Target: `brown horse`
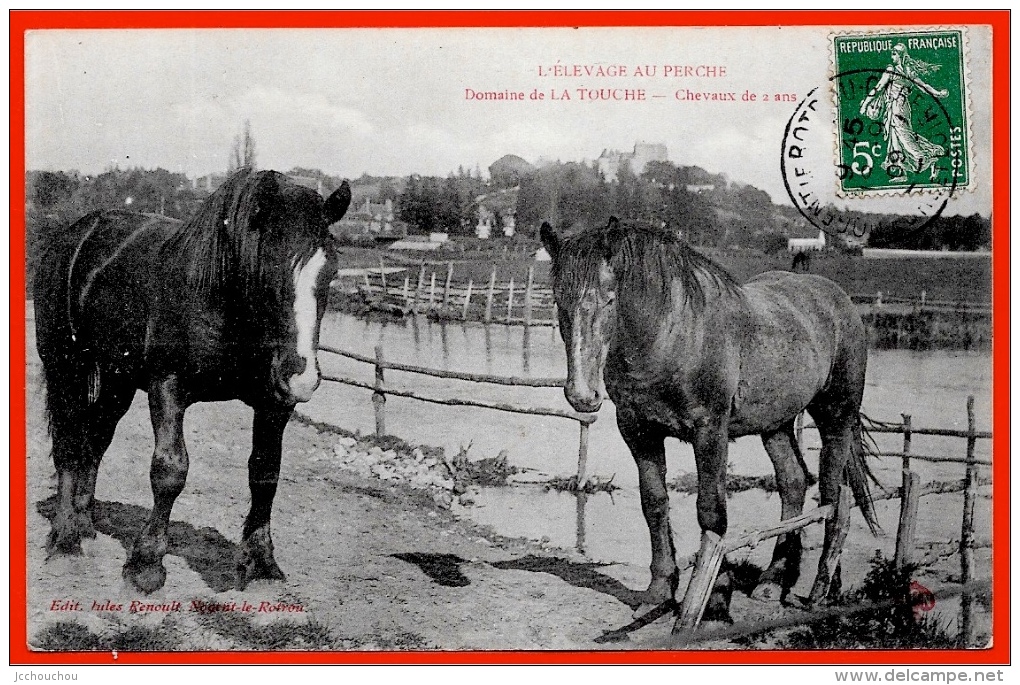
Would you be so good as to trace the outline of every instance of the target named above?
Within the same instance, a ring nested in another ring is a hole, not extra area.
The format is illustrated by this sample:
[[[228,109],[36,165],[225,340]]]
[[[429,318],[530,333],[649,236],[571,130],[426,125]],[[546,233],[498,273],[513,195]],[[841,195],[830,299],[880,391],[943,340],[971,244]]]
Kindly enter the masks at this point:
[[[801,514],[805,503],[806,469],[794,435],[794,419],[806,409],[817,423],[822,442],[819,471],[820,503],[837,505],[840,486],[846,477],[872,531],[877,531],[863,450],[860,414],[867,357],[865,329],[851,300],[836,284],[822,277],[784,272],[767,272],[741,286],[723,269],[667,230],[643,225],[623,225],[614,216],[605,229],[587,229],[567,238],[558,237],[546,222],[540,235],[553,261],[553,286],[568,363],[566,398],[577,411],[594,412],[601,407],[600,378],[616,406],[618,427],[637,464],[642,507],[652,541],[651,583],[645,593],[646,603],[657,605],[674,598],[679,578],[668,514],[664,439],[671,436],[693,444],[698,474],[697,513],[705,552],[709,531],[722,537],[727,531],[725,481],[729,440],[758,433],[775,468],[784,519]],[[755,596],[785,599],[798,578],[802,544],[799,532],[779,537],[771,563],[760,579]],[[826,596],[838,571],[837,516],[826,522],[822,556],[810,597],[813,602]],[[715,588],[706,616],[729,617],[725,572]]]

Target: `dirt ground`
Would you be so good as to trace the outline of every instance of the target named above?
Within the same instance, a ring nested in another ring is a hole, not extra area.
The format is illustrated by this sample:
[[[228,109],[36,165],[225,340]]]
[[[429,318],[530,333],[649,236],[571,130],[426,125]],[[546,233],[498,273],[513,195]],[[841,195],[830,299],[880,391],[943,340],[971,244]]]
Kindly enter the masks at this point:
[[[147,597],[132,588],[120,577],[127,550],[147,516],[152,501],[147,472],[153,441],[145,395],[139,392],[102,464],[97,489],[96,540],[85,540],[83,557],[46,559],[45,546],[55,482],[43,412],[41,371],[30,330],[28,352],[28,632],[30,649],[199,651],[212,650],[562,650],[647,649],[665,646],[671,621],[668,617],[629,633],[620,641],[602,641],[606,634],[632,624],[636,590],[648,584],[648,570],[626,565],[597,565],[572,551],[552,548],[535,541],[502,538],[463,520],[435,504],[430,495],[337,469],[322,457],[333,450],[337,436],[294,422],[285,433],[283,468],[272,520],[276,557],[288,580],[254,583],[242,592],[235,588],[234,569],[241,526],[249,504],[246,462],[250,447],[251,410],[238,402],[197,405],[188,410],[186,425],[191,465],[186,488],[174,507],[166,587]],[[761,604],[735,592],[733,607],[735,619],[774,618],[782,613],[776,604]],[[747,649],[748,644],[702,643],[700,648]]]
[[[288,577],[286,581],[253,583],[243,592],[234,588],[234,567],[241,526],[249,504],[246,462],[250,447],[251,410],[239,402],[197,405],[188,410],[186,425],[191,463],[187,484],[173,511],[166,587],[147,597],[132,588],[120,577],[127,550],[152,507],[147,469],[153,441],[145,394],[139,392],[103,462],[97,487],[96,539],[83,542],[84,556],[46,558],[45,541],[50,528],[48,502],[56,487],[44,417],[40,366],[30,339],[28,373],[28,631],[31,649],[54,647],[197,650],[291,649],[506,650],[583,650],[640,647],[638,640],[603,646],[593,641],[605,632],[631,623],[633,592],[613,576],[613,568],[597,568],[580,557],[533,542],[500,538],[459,520],[424,494],[330,468],[318,458],[333,448],[337,437],[293,422],[285,434],[283,467],[272,520],[276,557]],[[192,612],[193,600],[231,606],[233,610]],[[640,630],[649,639],[662,640],[668,633],[668,622]],[[161,605],[152,611],[131,611],[132,602]],[[622,568],[623,578],[636,572]]]

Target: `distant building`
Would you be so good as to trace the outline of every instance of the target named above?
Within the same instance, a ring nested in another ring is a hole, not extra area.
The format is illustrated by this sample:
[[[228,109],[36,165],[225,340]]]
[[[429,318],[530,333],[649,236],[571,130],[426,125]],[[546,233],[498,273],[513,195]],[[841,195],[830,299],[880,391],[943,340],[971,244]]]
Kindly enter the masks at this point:
[[[788,238],[788,252],[793,253],[804,252],[821,251],[825,249],[826,244],[825,233],[820,230],[817,238]]]
[[[624,153],[617,150],[605,149],[596,161],[597,166],[608,182],[616,181],[620,168],[625,164],[629,164],[631,171],[636,175],[640,175],[649,163],[655,161],[668,162],[668,152],[666,144],[636,142],[632,152]]]
[[[337,229],[341,232],[349,235],[360,234],[377,234],[406,233],[403,224],[395,219],[394,208],[392,200],[388,199],[383,202],[372,202],[370,198],[366,197],[362,201],[352,205],[341,221],[337,225]]]
[[[199,177],[192,179],[192,190],[203,190],[209,193],[213,192],[226,181],[229,175],[225,173],[214,172],[205,176]]]
[[[317,191],[321,196],[323,193],[323,186],[322,179],[320,178],[291,174],[287,174],[287,178],[292,182],[296,184]]]
[[[391,245],[389,249],[398,250],[431,251],[439,249],[447,240],[447,235],[440,233],[433,233],[428,236],[412,235],[407,236],[396,242]]]

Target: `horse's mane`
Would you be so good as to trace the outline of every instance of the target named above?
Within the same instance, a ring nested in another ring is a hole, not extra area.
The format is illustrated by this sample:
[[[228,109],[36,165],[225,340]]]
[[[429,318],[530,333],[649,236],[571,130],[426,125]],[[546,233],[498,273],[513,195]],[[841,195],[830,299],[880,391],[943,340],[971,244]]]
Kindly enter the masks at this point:
[[[261,251],[261,232],[257,223],[263,205],[271,199],[278,202],[285,186],[289,183],[283,175],[273,171],[254,171],[242,169],[229,178],[204,202],[196,213],[163,247],[161,256],[169,263],[181,269],[187,284],[193,293],[206,294],[227,285],[239,290],[241,295],[248,295],[255,284],[263,282],[269,273]],[[299,266],[306,262],[314,251],[314,242],[310,239],[301,242],[292,266]]]
[[[649,224],[636,223],[621,223],[616,230],[586,230],[564,239],[560,266],[557,271],[560,287],[576,296],[581,290],[597,285],[599,265],[606,256],[616,278],[618,297],[625,297],[656,316],[665,315],[673,306],[672,282],[677,279],[681,281],[685,304],[697,315],[704,311],[710,291],[722,297],[741,298],[740,285],[723,267],[695,250],[674,231]]]

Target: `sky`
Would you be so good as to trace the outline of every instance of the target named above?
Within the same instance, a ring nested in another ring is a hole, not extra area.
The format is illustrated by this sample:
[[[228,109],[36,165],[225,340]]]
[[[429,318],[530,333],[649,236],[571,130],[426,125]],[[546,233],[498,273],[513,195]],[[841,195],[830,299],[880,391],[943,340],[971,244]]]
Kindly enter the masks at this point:
[[[797,102],[816,86],[826,91],[830,67],[830,27],[769,28],[397,29],[34,31],[26,37],[26,168],[97,173],[112,166],[162,168],[192,176],[226,170],[234,138],[250,120],[260,169],[317,168],[336,176],[424,174],[444,176],[460,167],[484,169],[505,153],[530,160],[592,161],[606,148],[630,151],[637,141],[665,144],[674,164],[694,165],[765,190],[775,202],[789,204],[780,171],[781,136]],[[990,210],[989,33],[972,27],[969,38],[972,131],[978,189],[954,197],[948,213]],[[524,100],[476,100],[469,91],[523,93]],[[643,99],[592,101],[580,93],[597,88],[610,97]],[[736,101],[713,101],[710,93],[732,93]]]

